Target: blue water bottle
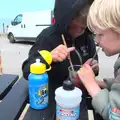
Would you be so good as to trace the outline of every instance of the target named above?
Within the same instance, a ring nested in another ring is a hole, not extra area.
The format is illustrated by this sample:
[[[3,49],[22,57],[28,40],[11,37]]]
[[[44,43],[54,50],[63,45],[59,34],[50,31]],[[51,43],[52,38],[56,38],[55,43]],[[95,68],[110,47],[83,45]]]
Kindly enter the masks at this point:
[[[29,95],[30,103],[30,107],[34,109],[39,110],[46,108],[48,105],[48,75],[46,71],[50,70],[52,68],[46,69],[46,65],[40,62],[40,59],[36,59],[36,62],[30,65],[30,73],[28,77],[29,87]]]

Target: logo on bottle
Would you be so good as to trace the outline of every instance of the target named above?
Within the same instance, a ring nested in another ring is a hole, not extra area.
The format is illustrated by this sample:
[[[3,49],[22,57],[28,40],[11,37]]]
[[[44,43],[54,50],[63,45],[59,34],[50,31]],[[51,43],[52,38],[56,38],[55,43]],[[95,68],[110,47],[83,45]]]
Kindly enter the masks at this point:
[[[39,100],[35,103],[39,104],[43,103],[45,100],[45,99],[48,95],[48,85],[44,85],[46,86],[41,86],[38,91],[37,94],[40,98],[41,99],[37,99]]]
[[[56,120],[79,120],[79,109],[80,111],[79,107],[71,109],[64,109],[57,105],[56,110]]]
[[[63,116],[74,117],[76,116],[76,113],[72,110],[64,110],[60,109],[59,112],[59,114]]]

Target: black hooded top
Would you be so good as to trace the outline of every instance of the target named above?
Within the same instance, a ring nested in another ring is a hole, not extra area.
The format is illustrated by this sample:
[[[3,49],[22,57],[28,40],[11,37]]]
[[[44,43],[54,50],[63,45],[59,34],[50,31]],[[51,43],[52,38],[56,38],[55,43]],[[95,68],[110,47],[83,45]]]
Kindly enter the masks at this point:
[[[71,23],[72,20],[76,15],[77,14],[84,8],[88,5],[91,5],[93,0],[56,0],[55,3],[54,11],[54,15],[57,26],[58,30],[59,28],[59,32],[61,31],[63,33],[67,30],[67,26]]]
[[[38,35],[36,43],[33,46],[30,50],[28,59],[24,62],[22,67],[23,73],[24,78],[28,79],[28,76],[30,72],[30,64],[34,63],[37,57],[38,58],[42,59],[41,58],[38,52],[38,50],[46,50],[51,51],[58,46],[58,45],[63,44],[61,36],[61,34],[64,34],[67,44],[68,47],[71,47],[73,43],[71,38],[68,34],[67,31],[67,27],[71,22],[75,15],[80,11],[86,6],[89,4],[87,0],[56,0],[55,3],[54,14],[55,20],[55,24],[45,29]],[[83,63],[90,58],[92,58],[96,51],[96,49],[95,44],[93,40],[89,38],[89,34],[87,30],[80,36],[78,37],[74,40],[74,45],[82,57]],[[67,59],[62,62],[60,62],[52,63],[52,67],[51,71],[48,72],[49,78],[49,83],[50,85],[55,87],[55,88],[62,85],[63,80],[65,80],[68,76],[68,68],[70,65],[68,59]],[[73,64],[80,64],[78,57],[75,52],[71,52],[71,57]],[[99,59],[97,55],[95,59]],[[93,0],[89,0],[91,2]]]

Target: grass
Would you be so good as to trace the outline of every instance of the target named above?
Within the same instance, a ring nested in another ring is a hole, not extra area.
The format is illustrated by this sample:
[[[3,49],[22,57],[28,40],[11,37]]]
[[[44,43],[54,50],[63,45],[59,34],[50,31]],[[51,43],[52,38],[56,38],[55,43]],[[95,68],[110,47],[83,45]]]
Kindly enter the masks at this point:
[[[7,34],[0,34],[0,37],[7,37]]]

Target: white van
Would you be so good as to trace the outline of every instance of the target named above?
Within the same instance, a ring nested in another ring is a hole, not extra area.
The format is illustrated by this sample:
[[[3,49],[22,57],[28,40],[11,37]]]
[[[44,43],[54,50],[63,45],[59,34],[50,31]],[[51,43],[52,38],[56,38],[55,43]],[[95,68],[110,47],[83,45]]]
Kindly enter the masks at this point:
[[[50,10],[41,10],[43,11],[31,12],[21,13],[16,16],[15,18],[11,23],[8,28],[8,38],[11,43],[14,43],[16,41],[31,41],[35,42],[36,38],[40,33],[42,30],[48,27],[52,24],[54,23],[54,19],[53,12]]]

